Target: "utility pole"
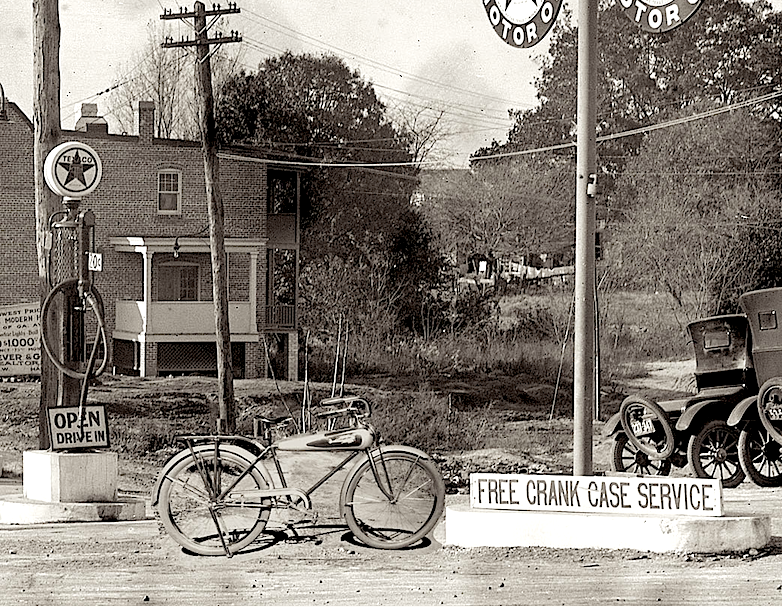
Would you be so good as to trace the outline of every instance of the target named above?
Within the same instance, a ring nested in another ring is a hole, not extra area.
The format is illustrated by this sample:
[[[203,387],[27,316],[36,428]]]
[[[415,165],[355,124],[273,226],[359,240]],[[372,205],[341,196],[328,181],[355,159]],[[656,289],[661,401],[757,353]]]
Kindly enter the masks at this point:
[[[234,433],[236,418],[234,396],[232,360],[228,308],[227,261],[224,242],[224,211],[220,189],[219,164],[217,153],[217,138],[211,77],[210,46],[242,41],[236,31],[225,37],[220,34],[210,39],[207,31],[223,15],[240,13],[235,3],[229,3],[225,10],[218,5],[207,11],[202,1],[194,3],[194,12],[190,13],[180,9],[179,14],[168,11],[161,15],[161,19],[193,19],[195,39],[176,42],[169,38],[162,44],[162,48],[196,47],[195,75],[199,100],[199,127],[201,135],[205,172],[205,182],[208,206],[209,226],[216,336],[218,384],[218,401],[217,432]],[[207,17],[212,17],[211,23],[207,24]]]
[[[574,391],[574,458],[573,475],[587,476],[592,474],[592,419],[595,409],[595,382],[596,378],[595,355],[595,197],[597,189],[596,164],[596,143],[597,17],[598,0],[580,0],[578,10],[578,90],[577,115],[576,219],[575,320]]]
[[[61,32],[59,19],[58,0],[33,0],[33,17],[34,72],[35,86],[33,108],[34,132],[34,167],[36,242],[39,276],[39,293],[42,303],[50,289],[47,240],[50,216],[61,209],[59,197],[46,186],[44,175],[44,163],[49,152],[59,143],[61,138],[59,49]],[[41,391],[39,413],[39,447],[47,450],[50,446],[48,409],[59,405],[70,405],[78,396],[78,383],[59,372],[46,354],[42,350],[40,359],[41,373]],[[63,348],[62,307],[55,305],[56,313],[51,315],[49,334],[57,337],[57,343],[51,344],[56,348]]]

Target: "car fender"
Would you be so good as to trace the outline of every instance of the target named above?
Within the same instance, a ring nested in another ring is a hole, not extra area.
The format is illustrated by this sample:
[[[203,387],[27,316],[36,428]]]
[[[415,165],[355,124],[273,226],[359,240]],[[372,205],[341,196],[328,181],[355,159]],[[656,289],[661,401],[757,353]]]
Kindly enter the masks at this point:
[[[358,468],[368,461],[370,457],[374,459],[385,453],[398,452],[403,452],[415,455],[424,460],[432,460],[431,456],[424,452],[416,448],[404,445],[384,445],[370,450],[361,455],[356,463],[351,468],[346,476],[341,489],[340,500],[340,513],[343,518],[345,517],[345,509],[347,498],[347,490],[349,481],[354,475]]]
[[[162,484],[170,470],[192,454],[190,448],[186,448],[181,451],[173,455],[164,465],[159,474],[151,493],[151,505],[155,507],[158,503]],[[220,450],[230,452],[246,460],[251,465],[257,457],[253,453],[239,445],[228,443],[220,443]],[[204,442],[193,447],[192,451],[198,453],[214,450],[214,442]]]
[[[757,416],[757,410],[755,406],[757,395],[753,395],[742,400],[734,407],[729,416],[727,422],[729,426],[737,426],[741,421],[750,417]]]
[[[716,399],[705,400],[686,408],[677,421],[675,427],[676,430],[682,432],[687,431],[698,414],[706,407],[713,406],[718,403],[724,404],[724,401]]]
[[[604,436],[609,437],[615,434],[619,431],[622,431],[621,421],[621,417],[618,411],[608,419],[604,425],[602,432]]]

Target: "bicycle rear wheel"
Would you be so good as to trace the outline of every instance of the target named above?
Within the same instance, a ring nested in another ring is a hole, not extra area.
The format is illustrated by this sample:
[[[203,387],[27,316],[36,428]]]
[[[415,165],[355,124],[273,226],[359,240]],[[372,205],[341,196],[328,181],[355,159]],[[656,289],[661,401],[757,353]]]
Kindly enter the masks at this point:
[[[393,447],[374,451],[367,460],[357,466],[346,479],[342,502],[346,522],[356,538],[370,547],[385,549],[400,549],[411,545],[423,538],[434,527],[443,511],[445,498],[445,485],[439,472],[432,462],[423,454],[403,447]]]
[[[269,485],[260,470],[254,467],[237,482],[240,477],[251,465],[253,460],[227,450],[221,449],[215,466],[214,445],[203,445],[197,447],[167,473],[161,485],[158,510],[162,524],[171,537],[186,549],[200,555],[230,555],[244,548],[256,539],[264,530],[270,514],[272,503],[269,498],[261,499],[251,494],[253,490],[266,489]],[[226,496],[219,496],[230,488]]]

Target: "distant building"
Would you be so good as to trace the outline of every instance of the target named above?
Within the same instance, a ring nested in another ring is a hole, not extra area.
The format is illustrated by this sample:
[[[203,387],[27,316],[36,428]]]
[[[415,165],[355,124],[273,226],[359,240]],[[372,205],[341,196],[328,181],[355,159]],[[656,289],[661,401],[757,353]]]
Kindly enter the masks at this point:
[[[143,101],[138,104],[138,135],[113,135],[93,104],[85,104],[73,131],[62,131],[62,141],[80,141],[95,149],[103,164],[103,177],[97,190],[82,201],[82,208],[93,211],[96,218],[95,238],[97,247],[103,254],[103,270],[95,275],[95,284],[104,301],[111,363],[116,372],[152,376],[185,373],[213,373],[217,370],[208,219],[202,150],[199,142],[163,139],[153,136],[155,104]],[[278,164],[254,148],[241,147],[220,150],[221,191],[225,210],[225,243],[228,259],[229,316],[235,377],[254,378],[267,374],[266,344],[274,344],[276,376],[295,380],[298,374],[297,307],[300,170]],[[36,244],[33,160],[33,125],[18,107],[4,98],[0,86],[0,167],[3,175],[0,204],[6,224],[0,232],[0,304],[35,301],[39,298]]]

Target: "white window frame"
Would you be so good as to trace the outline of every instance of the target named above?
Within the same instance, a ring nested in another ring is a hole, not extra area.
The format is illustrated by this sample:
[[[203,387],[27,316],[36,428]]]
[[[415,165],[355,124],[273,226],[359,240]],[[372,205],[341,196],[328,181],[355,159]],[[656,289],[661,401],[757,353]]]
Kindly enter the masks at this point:
[[[160,215],[181,215],[182,211],[182,171],[175,169],[163,169],[158,171],[157,180],[157,213]],[[164,191],[161,188],[161,177],[165,175],[176,175],[178,189],[175,191],[168,190]],[[176,209],[161,209],[161,194],[176,194]]]
[[[165,302],[177,301],[186,302],[193,302],[200,301],[201,285],[201,277],[200,266],[195,263],[178,261],[163,263],[158,269],[158,290],[157,297],[158,301]],[[161,299],[162,285],[162,277],[163,269],[175,269],[180,272],[179,279],[179,292],[176,299]],[[181,299],[181,284],[182,272],[185,267],[195,271],[196,282],[195,287],[194,299]]]

